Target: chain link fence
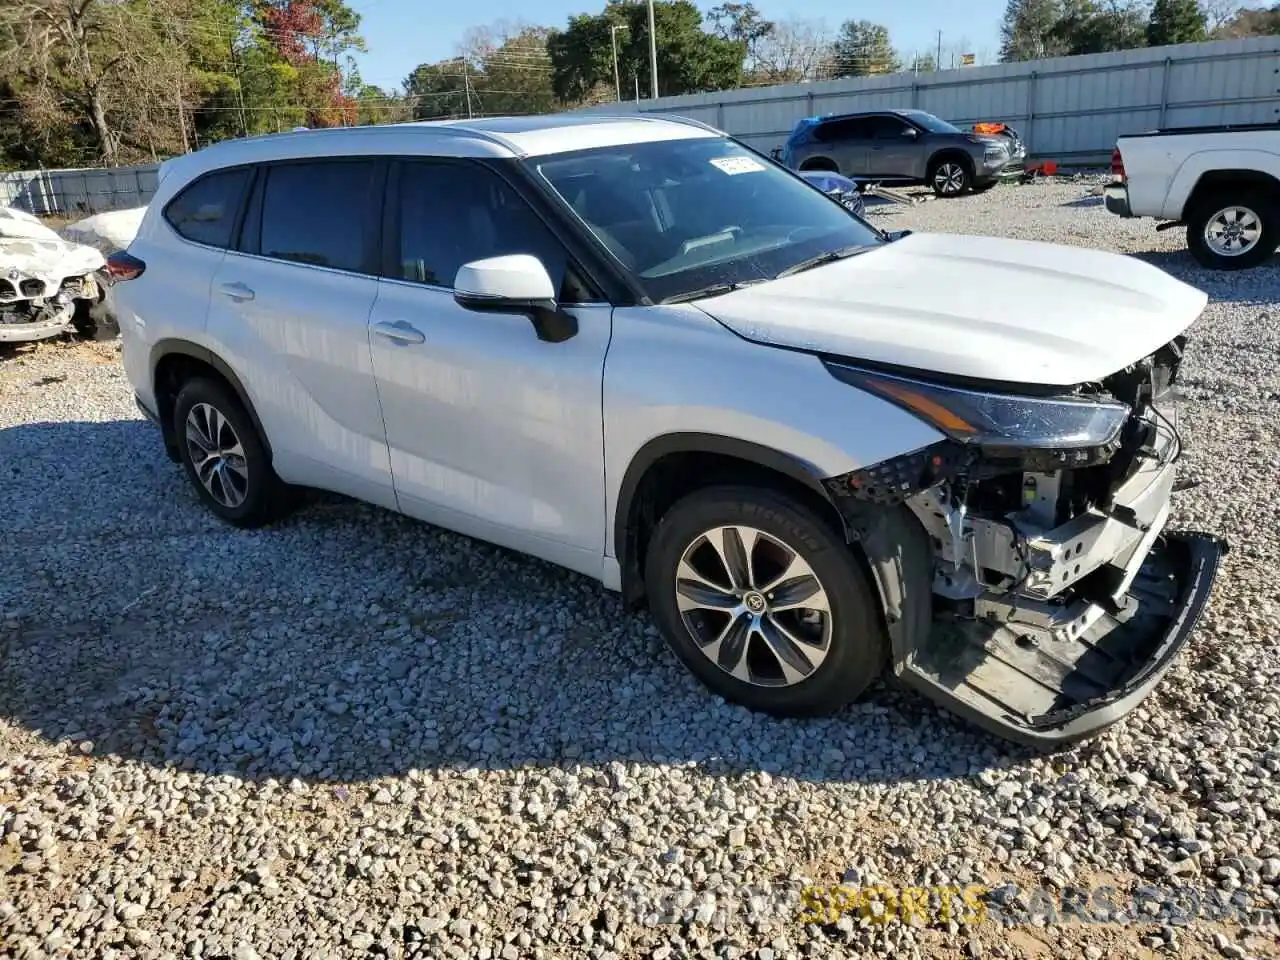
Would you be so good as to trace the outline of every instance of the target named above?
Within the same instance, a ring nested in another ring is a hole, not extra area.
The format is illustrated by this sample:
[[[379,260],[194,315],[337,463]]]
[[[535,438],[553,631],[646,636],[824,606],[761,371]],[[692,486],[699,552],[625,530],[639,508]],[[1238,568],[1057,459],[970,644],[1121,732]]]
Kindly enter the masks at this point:
[[[79,217],[106,211],[132,208],[146,205],[155,193],[158,180],[158,164],[134,167],[67,169],[8,172],[0,173],[0,205],[15,207],[39,216],[56,216]]]

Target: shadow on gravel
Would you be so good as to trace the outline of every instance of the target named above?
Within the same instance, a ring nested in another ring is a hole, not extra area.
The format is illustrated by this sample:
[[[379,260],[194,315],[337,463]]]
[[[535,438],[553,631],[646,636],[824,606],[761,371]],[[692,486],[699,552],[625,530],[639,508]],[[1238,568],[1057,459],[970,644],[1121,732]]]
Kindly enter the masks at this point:
[[[1280,259],[1252,269],[1241,271],[1220,271],[1207,269],[1199,265],[1185,248],[1176,250],[1145,251],[1129,255],[1159,268],[1207,293],[1213,302],[1249,303],[1273,303],[1280,298]]]
[[[1031,754],[963,725],[912,693],[882,683],[840,717],[803,722],[778,721],[717,702],[669,654],[644,615],[627,614],[619,598],[585,577],[361,504],[321,495],[287,521],[262,531],[240,531],[217,522],[201,508],[177,466],[166,460],[151,425],[139,421],[35,423],[0,431],[0,531],[7,560],[0,574],[0,715],[69,751],[240,778],[352,783],[428,768],[512,769],[631,762],[693,765],[710,775],[739,776],[763,771],[817,781],[883,782],[961,777],[1024,762]]]
[[[1104,197],[1100,196],[1086,196],[1075,200],[1063,202],[1060,206],[1067,208],[1091,208],[1103,206],[1104,202]]]

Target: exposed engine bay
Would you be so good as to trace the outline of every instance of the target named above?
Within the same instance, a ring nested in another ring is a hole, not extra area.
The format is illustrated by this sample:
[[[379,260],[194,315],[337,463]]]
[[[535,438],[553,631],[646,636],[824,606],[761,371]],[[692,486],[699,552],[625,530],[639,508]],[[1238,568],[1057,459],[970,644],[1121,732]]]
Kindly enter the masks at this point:
[[[90,334],[96,329],[105,290],[97,278],[105,263],[102,254],[94,248],[65,241],[30,214],[10,208],[0,208],[0,342],[17,342],[43,340],[73,331]]]
[[[953,440],[827,482],[847,517],[861,512],[853,504],[906,507],[926,533],[932,556],[931,621],[926,639],[894,654],[897,673],[912,674],[938,698],[979,722],[1022,729],[1028,742],[1065,742],[1096,731],[1101,721],[1096,714],[1154,683],[1187,637],[1204,604],[1224,545],[1208,536],[1166,534],[1177,461],[1182,451],[1174,393],[1186,338],[1178,337],[1151,355],[1101,381],[1039,405],[1035,397],[1002,396],[1004,422],[1025,439],[1009,447]],[[871,388],[889,397],[894,387],[869,382]],[[1055,424],[1064,409],[1079,421]],[[1099,427],[1098,416],[1112,417],[1114,422]],[[1085,434],[1101,441],[1082,445]]]

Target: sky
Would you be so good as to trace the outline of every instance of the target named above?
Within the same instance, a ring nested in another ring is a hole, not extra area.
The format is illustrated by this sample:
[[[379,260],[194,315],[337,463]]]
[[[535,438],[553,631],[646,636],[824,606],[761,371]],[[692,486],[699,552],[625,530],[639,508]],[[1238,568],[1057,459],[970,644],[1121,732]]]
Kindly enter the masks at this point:
[[[563,27],[570,15],[597,12],[605,6],[602,0],[347,0],[362,17],[361,30],[370,51],[357,59],[364,82],[396,89],[417,64],[449,58],[468,28],[506,21]],[[856,4],[843,0],[754,0],[764,17],[775,20],[795,18],[826,22],[832,33],[845,18],[868,19],[887,26],[895,47],[903,51],[934,52],[938,42],[938,30],[942,30],[943,67],[949,66],[950,57],[964,51],[994,57],[999,45],[999,24],[1006,0],[866,0]],[[704,12],[719,0],[695,0]]]

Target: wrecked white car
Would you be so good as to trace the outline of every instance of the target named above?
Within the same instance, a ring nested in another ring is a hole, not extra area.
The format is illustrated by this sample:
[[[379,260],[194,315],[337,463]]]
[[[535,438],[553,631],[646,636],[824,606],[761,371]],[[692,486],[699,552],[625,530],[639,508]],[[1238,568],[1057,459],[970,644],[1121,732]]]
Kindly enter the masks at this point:
[[[92,338],[112,326],[105,304],[105,288],[102,272],[106,262],[102,253],[94,248],[66,241],[32,215],[20,210],[0,207],[0,342],[28,342],[48,339],[72,332]]]

